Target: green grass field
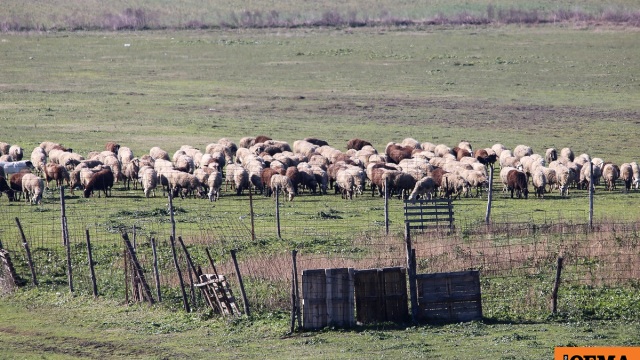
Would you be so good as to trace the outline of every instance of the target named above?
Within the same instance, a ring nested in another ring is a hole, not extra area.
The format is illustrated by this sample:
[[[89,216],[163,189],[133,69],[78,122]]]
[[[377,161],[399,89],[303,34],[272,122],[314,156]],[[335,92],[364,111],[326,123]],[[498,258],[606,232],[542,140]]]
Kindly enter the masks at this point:
[[[464,138],[480,149],[500,142],[511,148],[525,143],[541,154],[548,147],[571,147],[577,154],[585,152],[618,164],[640,160],[637,142],[640,92],[637,30],[588,24],[484,27],[480,26],[405,28],[312,28],[288,29],[112,32],[0,33],[0,103],[1,141],[22,145],[28,153],[43,140],[59,142],[81,153],[103,149],[105,141],[116,141],[141,155],[157,144],[172,153],[185,143],[201,148],[225,136],[237,141],[242,137],[264,134],[289,142],[308,136],[322,138],[343,151],[347,140],[357,136],[371,141],[378,149],[407,137],[454,146]],[[0,310],[0,343],[7,358],[69,358],[122,357],[151,358],[205,358],[217,354],[227,357],[274,358],[434,357],[439,358],[549,358],[557,345],[640,345],[638,317],[619,309],[621,304],[634,302],[635,288],[614,294],[603,291],[597,299],[609,299],[594,307],[615,309],[609,320],[593,320],[586,316],[508,323],[494,322],[398,328],[387,324],[350,331],[333,330],[287,336],[288,313],[267,309],[251,318],[227,321],[211,317],[204,311],[186,315],[175,309],[126,306],[109,299],[91,300],[83,296],[72,297],[52,286],[53,290],[29,289],[4,298]],[[140,191],[114,190],[114,199],[96,201],[70,197],[68,202],[83,222],[120,223],[148,216],[165,205],[165,199],[142,200]],[[494,204],[494,220],[520,216],[540,222],[546,215],[584,219],[588,206],[587,193],[577,190],[566,200],[553,193],[545,199],[513,200],[497,195]],[[600,188],[596,194],[597,219],[636,220],[640,214],[639,193],[609,193]],[[301,196],[284,208],[304,222],[322,210],[343,209],[344,203],[336,196],[316,198]],[[281,244],[269,239],[255,245],[240,244],[257,253],[298,246],[316,251],[333,251],[332,244],[294,242],[291,238]],[[484,218],[485,199],[461,199],[457,219],[470,223]],[[379,222],[381,202],[366,196],[347,206],[369,221]],[[2,196],[0,205],[5,213],[37,218],[40,210],[10,203]],[[228,196],[220,200],[234,218],[247,213],[236,197]],[[350,218],[344,217],[340,225],[323,223],[326,232],[348,229]],[[44,208],[56,219],[54,194],[47,195]],[[271,216],[267,199],[257,203],[265,217]],[[4,215],[2,226],[12,226],[12,215]],[[94,205],[110,204],[107,212]],[[142,208],[151,212],[130,215]]]

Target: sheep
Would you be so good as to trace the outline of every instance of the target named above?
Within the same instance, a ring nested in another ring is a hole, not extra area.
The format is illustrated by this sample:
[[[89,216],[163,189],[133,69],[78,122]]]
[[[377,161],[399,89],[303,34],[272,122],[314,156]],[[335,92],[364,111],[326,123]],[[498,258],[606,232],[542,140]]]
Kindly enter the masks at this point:
[[[173,198],[179,194],[181,198],[186,198],[189,194],[193,194],[194,199],[197,196],[204,198],[205,194],[202,185],[195,175],[184,172],[175,170],[169,173],[171,175],[168,177],[169,185]]]
[[[277,194],[281,190],[288,195],[288,201],[292,201],[295,195],[295,191],[293,185],[291,181],[287,176],[278,174],[274,174],[271,178],[271,189],[273,194]]]
[[[107,142],[105,146],[105,150],[111,152],[115,155],[117,155],[120,147],[120,145],[115,142],[109,141],[111,142]]]
[[[350,139],[347,143],[347,149],[351,149],[360,150],[365,146],[372,146],[372,144],[368,141],[356,138],[352,138],[354,139]]]
[[[624,182],[625,186],[625,192],[627,192],[631,190],[631,186],[633,179],[633,171],[630,163],[623,163],[620,167],[620,179],[621,177]]]
[[[51,142],[49,141],[44,141],[46,142],[43,142],[38,146],[41,147],[49,157],[51,150],[55,150],[54,149],[66,152],[72,152],[72,149],[64,147],[58,143]]]
[[[552,164],[556,163],[553,168],[556,172],[558,184],[559,189],[562,197],[565,197],[569,195],[569,186],[575,179],[575,175],[574,170],[556,162],[552,162]]]
[[[3,155],[1,156],[0,157],[0,162],[13,162],[14,160],[14,158],[10,155]]]
[[[637,163],[638,162],[631,162],[630,164],[632,168],[633,179],[633,183],[636,190],[640,189],[640,169]]]
[[[155,160],[161,159],[165,160],[170,161],[169,154],[164,150],[158,147],[152,147],[149,152],[149,155]]]
[[[326,171],[321,167],[319,166],[311,165],[311,169],[313,174],[314,174],[316,181],[320,188],[320,191],[322,195],[326,195],[327,194],[328,186],[328,175]]]
[[[581,169],[578,180],[578,189],[589,189],[589,185],[591,180],[591,167],[593,167],[593,171],[594,185],[598,183],[597,179],[599,179],[602,175],[602,171],[600,167],[596,166],[592,166],[589,164],[585,164]]]
[[[140,157],[140,166],[147,166],[154,167],[155,161],[149,154],[144,154],[144,155]]]
[[[534,189],[535,193],[535,196],[540,198],[544,198],[545,189],[547,181],[546,177],[542,169],[540,168],[539,168],[535,170],[531,176]]]
[[[557,175],[556,170],[545,167],[541,167],[540,170],[544,173],[546,181],[547,186],[549,187],[548,192],[551,192],[554,186],[557,186],[558,182],[557,179]]]
[[[545,153],[545,159],[546,163],[551,163],[552,161],[556,161],[558,158],[558,153],[556,149],[554,148],[548,148]]]
[[[9,150],[9,154],[13,159],[15,161],[21,161],[23,157],[23,155],[24,149],[17,145],[12,145]]]
[[[47,161],[47,156],[44,150],[45,149],[43,149],[39,147],[35,147],[32,152],[30,157],[30,161],[31,161],[37,174],[41,174],[44,173],[44,166],[46,165]]]
[[[0,142],[0,155],[8,155],[11,145],[5,142]]]
[[[191,174],[192,174],[195,169],[195,163],[192,157],[187,155],[184,153],[182,154],[177,156],[177,157],[174,162],[174,168],[177,170]]]
[[[243,137],[239,142],[239,146],[238,150],[240,150],[240,148],[244,148],[248,149],[249,148],[255,144],[255,137]]]
[[[481,196],[484,188],[487,188],[489,183],[487,175],[485,172],[476,170],[463,170],[460,174],[467,182],[470,188],[476,188],[476,197]]]
[[[300,184],[302,184],[303,178],[302,180],[303,175],[298,169],[297,167],[291,166],[292,167],[288,167],[285,171],[285,176],[287,176],[291,181],[295,193],[298,194]]]
[[[523,194],[525,199],[529,198],[528,197],[528,190],[527,179],[525,173],[521,171],[517,170],[510,170],[507,175],[507,187],[511,194],[511,198],[515,197],[514,196],[514,190],[519,199]]]
[[[123,168],[126,164],[134,159],[134,155],[131,149],[128,147],[121,146],[118,151],[117,155],[117,159],[120,161],[123,166]]]
[[[65,180],[68,186],[70,182],[70,176],[67,170],[64,166],[56,164],[50,163],[45,166],[45,172],[44,170],[46,184],[46,188],[49,189],[48,185],[51,180],[55,180],[56,187],[62,186]]]
[[[469,185],[466,180],[457,174],[451,173],[445,173],[442,175],[440,188],[443,197],[450,197],[453,199],[457,198],[460,199],[461,195],[468,192]]]
[[[296,140],[293,144],[293,152],[303,154],[308,157],[311,157],[316,151],[320,146],[304,140]]]
[[[230,183],[234,189],[235,188],[237,195],[241,195],[244,189],[249,187],[249,179],[248,172],[240,165],[232,164],[228,164],[226,168],[225,184],[225,190]]]
[[[611,163],[606,163],[603,167],[602,172],[602,176],[605,181],[607,190],[612,191],[616,189],[616,183],[615,185],[616,180],[620,177],[620,170],[618,166]]]
[[[158,177],[156,171],[151,167],[146,166],[139,170],[139,174],[145,197],[149,197],[152,191],[155,198],[155,189],[158,183]]]
[[[340,191],[342,199],[349,199],[349,200],[353,199],[354,191],[354,181],[353,176],[346,171],[346,169],[342,169],[337,172],[335,186],[336,184],[336,191]]]
[[[130,188],[130,184],[133,180],[134,189],[137,189],[137,180],[139,177],[140,163],[139,159],[135,158],[123,164],[122,169],[122,176],[124,180],[124,184],[127,190],[131,189]]]
[[[107,197],[111,196],[111,189],[113,186],[115,177],[110,167],[104,167],[99,171],[93,174],[90,180],[86,185],[83,194],[85,198],[89,198],[95,189],[98,191],[98,196],[99,198],[101,189]]]
[[[14,196],[14,192],[9,185],[4,176],[0,176],[0,196],[4,193],[6,193],[8,198],[10,202],[15,200]]]
[[[434,149],[434,151],[433,151],[437,157],[443,157],[447,154],[453,154],[452,151],[452,149],[444,144],[438,144]]]
[[[425,176],[425,177],[416,182],[413,190],[409,196],[407,200],[415,200],[419,197],[425,196],[427,200],[431,199],[435,191],[435,186],[436,188],[435,182],[433,178],[429,176]]]
[[[9,177],[9,185],[10,187],[13,191],[17,201],[20,197],[23,192],[22,185],[22,181],[23,177],[27,174],[31,174],[31,171],[28,169],[24,169],[19,172],[11,174]]]
[[[261,173],[264,168],[264,163],[257,158],[253,158],[248,161],[244,166],[247,172],[248,178],[251,185],[259,192],[264,192],[264,185],[261,178]]]
[[[83,160],[73,169],[75,170],[79,170],[83,168],[94,168],[103,166],[104,164],[102,161],[98,160]]]
[[[567,147],[562,149],[561,148],[560,157],[562,157],[568,159],[568,160],[573,162],[575,158],[574,155],[573,151],[569,148]]]
[[[61,165],[65,166],[68,170],[72,170],[81,162],[85,160],[85,158],[79,154],[70,152],[63,152],[59,154],[58,159],[58,163]]]
[[[316,181],[316,177],[314,173],[313,174],[312,166],[305,162],[298,164],[297,168],[300,174],[300,178],[302,186],[310,190],[314,194],[315,194],[318,186],[318,182]]]
[[[488,166],[493,166],[497,160],[497,156],[496,154],[493,150],[489,148],[490,149],[480,149],[476,150],[473,154],[473,156],[477,161],[483,165]]]
[[[411,158],[414,148],[410,146],[404,146],[397,144],[393,143],[389,143],[385,149],[385,153],[391,162],[398,164],[402,160]]]
[[[455,146],[452,150],[456,157],[456,158],[458,161],[465,157],[469,157],[472,156],[471,151],[470,153],[467,149],[456,147]]]
[[[315,145],[320,146],[327,146],[329,145],[327,141],[315,138],[309,137],[305,138],[303,140]]]
[[[345,169],[354,179],[354,190],[356,194],[362,195],[365,187],[366,175],[364,171],[360,167],[354,166],[349,166]],[[315,176],[313,180],[315,184]]]
[[[34,174],[26,173],[22,178],[22,191],[24,192],[26,201],[30,201],[31,204],[41,204],[42,197],[44,189],[44,183],[42,179]]]
[[[112,154],[103,158],[103,164],[111,168],[114,178],[115,182],[122,180],[122,170],[121,163],[120,163],[115,155]]]
[[[260,175],[261,179],[264,189],[263,194],[267,197],[271,196],[271,177],[275,174],[277,174],[284,175],[284,171],[279,171],[275,169],[271,168],[267,168],[263,169]]]
[[[513,153],[515,157],[519,158],[519,159],[525,156],[529,156],[533,154],[533,151],[531,147],[524,145],[519,145],[514,148],[514,149]]]
[[[509,172],[517,169],[514,167],[503,167],[500,172],[499,174],[501,181],[503,185],[503,191],[501,192],[506,193],[508,190],[508,176]]]
[[[18,173],[24,170],[30,170],[28,171],[34,170],[34,166],[30,160],[20,160],[22,161],[4,162],[0,162],[0,167],[2,167],[4,172],[5,176],[8,176],[12,174]]]
[[[268,141],[272,140],[272,138],[268,136],[264,135],[259,135],[255,137],[255,144],[262,143],[264,143]]]
[[[210,201],[216,201],[219,199],[222,182],[222,172],[215,169],[209,175],[207,183],[209,189],[208,193],[208,197]]]

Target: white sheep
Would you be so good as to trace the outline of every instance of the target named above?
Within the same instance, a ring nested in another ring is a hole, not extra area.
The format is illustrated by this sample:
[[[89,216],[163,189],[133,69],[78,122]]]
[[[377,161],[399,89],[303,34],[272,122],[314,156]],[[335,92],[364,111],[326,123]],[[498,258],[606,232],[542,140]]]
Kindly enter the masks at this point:
[[[155,189],[158,183],[158,177],[156,171],[152,167],[146,166],[141,168],[139,172],[140,180],[141,180],[141,184],[143,188],[145,196],[147,198],[151,195],[152,191],[155,198]]]
[[[524,145],[519,145],[514,148],[514,149],[513,153],[515,157],[520,158],[521,158],[525,156],[529,156],[533,154],[533,151],[531,147]]]
[[[31,161],[36,173],[40,174],[44,173],[44,168],[47,162],[47,156],[44,150],[45,149],[43,149],[39,147],[35,147],[32,152],[30,158]]]
[[[532,173],[531,178],[532,182],[535,192],[536,197],[544,198],[545,189],[547,181],[546,177],[542,169],[538,168]]]
[[[633,178],[633,183],[636,190],[640,189],[640,169],[637,163],[638,162],[631,162],[630,164],[632,168]]]
[[[17,145],[12,145],[9,150],[9,154],[14,160],[15,161],[21,161],[23,157],[24,149]]]
[[[249,178],[248,173],[245,168],[240,165],[234,164],[228,164],[226,167],[225,186],[225,190],[230,183],[233,190],[234,187],[237,195],[241,195],[243,190],[246,188],[249,188]]]
[[[149,154],[154,160],[163,159],[168,161],[170,160],[169,155],[167,152],[159,147],[152,147],[149,152]]]
[[[25,174],[22,178],[22,190],[25,194],[25,200],[29,200],[31,204],[41,204],[42,197],[44,189],[44,181],[39,177],[34,174]]]
[[[430,200],[434,194],[436,185],[434,180],[431,176],[427,176],[417,181],[415,185],[413,190],[407,200],[414,200],[418,198],[419,195],[422,198],[423,195],[428,200]]]
[[[288,201],[292,201],[295,195],[295,190],[291,181],[287,176],[278,174],[274,174],[271,178],[271,189],[273,194],[275,194],[280,190],[284,193],[288,195]]]
[[[623,181],[625,185],[625,192],[631,191],[631,187],[633,179],[633,171],[630,163],[623,163],[620,167],[620,177]]]
[[[615,185],[616,180],[620,177],[620,169],[615,165],[611,163],[607,163],[603,165],[602,173],[602,177],[605,181],[606,186],[607,190],[611,191],[616,189],[616,183]]]
[[[355,191],[354,179],[352,175],[344,169],[337,171],[336,177],[336,181],[335,185],[338,192],[339,190],[343,199],[353,199],[354,189]]]
[[[208,193],[208,197],[210,201],[216,201],[219,199],[222,182],[223,182],[222,177],[222,172],[215,169],[209,174],[207,183],[209,188]]]

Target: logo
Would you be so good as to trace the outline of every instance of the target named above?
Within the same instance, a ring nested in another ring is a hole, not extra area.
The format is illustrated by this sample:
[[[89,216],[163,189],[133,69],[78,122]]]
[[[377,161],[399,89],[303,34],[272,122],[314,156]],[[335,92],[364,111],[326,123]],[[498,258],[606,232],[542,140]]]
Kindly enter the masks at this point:
[[[640,347],[556,347],[554,353],[554,360],[640,360]]]

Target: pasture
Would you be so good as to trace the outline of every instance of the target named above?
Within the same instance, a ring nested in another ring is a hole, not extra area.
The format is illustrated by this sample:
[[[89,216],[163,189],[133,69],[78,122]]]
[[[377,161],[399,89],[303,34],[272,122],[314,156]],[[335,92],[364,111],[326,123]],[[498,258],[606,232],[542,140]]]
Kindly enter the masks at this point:
[[[499,142],[510,148],[525,143],[541,154],[548,147],[571,147],[576,154],[587,153],[618,164],[640,160],[638,149],[640,94],[637,30],[582,25],[525,27],[330,28],[122,32],[28,33],[0,34],[0,56],[3,66],[0,88],[1,141],[20,145],[28,152],[44,140],[59,142],[82,154],[103,149],[105,141],[116,141],[140,155],[157,145],[172,153],[184,144],[202,148],[224,136],[236,141],[242,137],[263,134],[289,142],[309,136],[320,138],[344,151],[347,139],[358,137],[371,141],[377,149],[406,137],[454,146],[463,138],[479,149]],[[206,351],[226,349],[252,357],[263,356],[258,342],[249,342],[257,328],[265,332],[270,351],[287,351],[286,357],[313,357],[323,350],[347,359],[353,351],[374,356],[391,354],[447,357],[460,335],[473,340],[451,358],[468,357],[476,340],[493,344],[487,353],[507,358],[548,357],[553,345],[638,344],[638,321],[633,305],[638,288],[631,287],[601,288],[593,302],[583,303],[591,286],[616,277],[598,272],[605,262],[576,263],[564,305],[570,310],[558,318],[545,318],[551,268],[541,263],[522,265],[526,280],[539,284],[529,289],[511,274],[499,277],[489,292],[493,323],[411,328],[399,331],[382,326],[351,332],[306,334],[280,341],[286,327],[286,285],[278,284],[281,294],[269,293],[274,284],[254,282],[260,289],[252,296],[264,306],[255,318],[230,321],[208,319],[211,314],[169,315],[168,310],[120,307],[102,299],[95,306],[54,292],[64,292],[63,274],[53,274],[48,292],[34,288],[11,297],[3,312],[25,314],[14,307],[27,301],[43,302],[33,310],[48,309],[89,321],[90,333],[110,330],[118,334],[102,343],[86,341],[119,357],[121,343],[139,357],[163,357],[140,345],[157,333],[164,334],[169,355],[207,357],[195,350],[180,350],[182,337],[206,334],[227,340],[200,347]],[[289,219],[295,219],[290,235],[279,241],[270,232],[254,243],[243,239],[228,245],[244,249],[247,260],[274,261],[285,250],[300,248],[312,254],[331,253],[333,258],[358,260],[358,251],[383,245],[361,237],[352,240],[348,231],[380,226],[382,203],[368,194],[348,203],[336,195],[314,196],[306,194],[283,206]],[[70,217],[83,227],[158,221],[153,231],[166,237],[166,217],[159,221],[154,210],[166,207],[166,198],[144,199],[140,190],[122,190],[118,184],[111,199],[69,197]],[[566,199],[553,192],[544,199],[510,199],[496,191],[492,219],[497,223],[547,224],[562,221],[585,223],[588,207],[586,191],[573,191]],[[60,242],[56,227],[56,193],[48,192],[41,207],[9,203],[1,197],[3,234],[14,233],[12,220],[15,214],[40,226],[33,234],[49,234],[46,241]],[[201,210],[235,219],[246,216],[246,198],[225,193],[219,204],[191,198],[177,205],[185,209],[185,220],[177,226],[191,231],[189,240],[195,242],[198,234],[213,229],[200,225]],[[596,217],[600,223],[637,221],[640,211],[640,193],[607,192],[600,186],[596,193]],[[461,234],[456,252],[477,239],[471,230],[484,218],[486,198],[462,198],[456,211],[457,226],[468,231]],[[60,356],[97,357],[95,350],[61,348],[65,336],[84,343],[75,320],[64,320],[69,335],[37,333]],[[635,228],[603,239],[590,239],[592,245],[613,244],[637,258]],[[256,205],[265,229],[273,225],[272,200],[257,198]],[[30,320],[24,327],[3,323],[2,332],[12,337],[34,333]],[[402,231],[399,201],[395,198],[392,222],[396,241]],[[301,235],[321,213],[336,216],[331,222],[325,219],[307,239]],[[555,259],[554,234],[544,234],[544,256]],[[575,245],[583,239],[578,231],[559,236]],[[426,335],[441,334],[432,344],[421,344]],[[597,279],[585,287],[584,268]],[[92,318],[95,308],[107,312],[106,319]],[[12,351],[39,354],[39,350],[12,347]],[[528,296],[531,300],[519,310],[513,305]],[[140,341],[121,340],[139,331]],[[47,324],[62,321],[53,315],[44,319]],[[499,322],[520,322],[516,330]],[[105,242],[105,254],[113,251],[112,242]],[[388,261],[402,263],[402,252]],[[66,305],[85,315],[70,315]],[[428,259],[421,269],[435,269]],[[625,326],[610,319],[630,319]],[[167,307],[179,308],[177,297]],[[475,266],[474,260],[455,264]],[[105,261],[106,269],[118,262]],[[237,234],[222,233],[234,240]],[[122,289],[113,284],[114,294]],[[362,342],[376,342],[372,348]]]

